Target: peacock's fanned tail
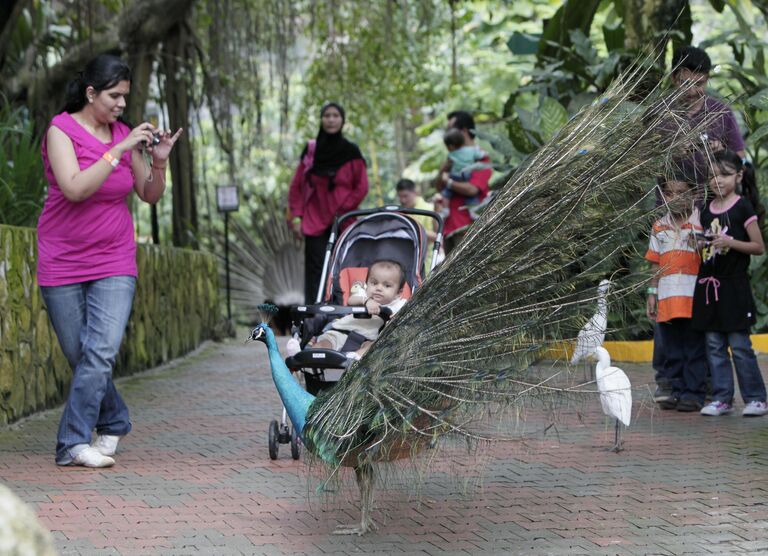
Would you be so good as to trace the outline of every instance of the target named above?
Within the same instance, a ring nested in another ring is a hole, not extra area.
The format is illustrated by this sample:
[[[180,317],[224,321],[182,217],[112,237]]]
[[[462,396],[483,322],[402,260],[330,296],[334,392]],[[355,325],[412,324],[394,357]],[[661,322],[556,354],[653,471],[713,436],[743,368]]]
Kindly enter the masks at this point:
[[[646,71],[640,64],[629,71],[598,100],[576,116],[509,181],[460,244],[386,328],[361,361],[345,374],[337,387],[319,396],[310,408],[303,438],[313,452],[328,463],[349,465],[364,460],[394,459],[409,444],[447,433],[476,434],[477,417],[490,402],[519,405],[532,398],[561,394],[570,389],[546,379],[532,382],[526,372],[548,346],[573,338],[595,310],[598,281],[612,275],[611,307],[636,291],[647,276],[634,276],[624,269],[627,258],[642,256],[632,250],[633,243],[650,229],[656,176],[668,173],[675,159],[697,140],[699,130],[684,127],[684,118],[675,111],[675,93],[653,94],[636,101],[634,84],[642,82]],[[553,368],[553,375],[564,370],[564,365]]]
[[[258,305],[268,300],[280,306],[296,305],[304,302],[304,264],[303,245],[289,229],[284,218],[285,211],[272,197],[262,196],[251,200],[257,208],[252,212],[251,226],[247,228],[234,219],[230,222],[234,240],[229,244],[230,256],[230,292],[232,303],[247,315],[250,321],[256,320],[259,313]],[[224,269],[222,248],[220,269]]]

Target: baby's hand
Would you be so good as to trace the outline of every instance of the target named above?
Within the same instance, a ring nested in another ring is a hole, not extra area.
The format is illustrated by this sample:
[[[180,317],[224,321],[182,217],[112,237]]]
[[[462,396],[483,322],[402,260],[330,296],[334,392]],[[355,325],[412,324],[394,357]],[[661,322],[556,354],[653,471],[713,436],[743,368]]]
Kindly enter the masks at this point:
[[[367,311],[370,315],[378,315],[381,310],[381,305],[372,298],[368,298],[365,302],[365,307]]]

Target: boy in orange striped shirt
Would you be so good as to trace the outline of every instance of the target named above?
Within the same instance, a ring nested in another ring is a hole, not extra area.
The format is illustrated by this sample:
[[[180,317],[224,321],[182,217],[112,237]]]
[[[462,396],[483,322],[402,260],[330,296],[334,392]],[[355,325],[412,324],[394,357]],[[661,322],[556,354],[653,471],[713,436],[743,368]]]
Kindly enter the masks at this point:
[[[654,276],[648,289],[647,316],[658,324],[655,331],[662,337],[654,339],[662,344],[665,360],[665,375],[671,391],[670,397],[659,402],[661,409],[676,409],[680,411],[699,411],[703,405],[705,394],[705,383],[708,370],[705,349],[704,334],[692,329],[691,322],[694,289],[701,259],[697,249],[696,233],[704,233],[699,220],[699,212],[695,205],[697,187],[691,180],[681,173],[662,183],[662,195],[669,212],[653,224],[649,248],[645,257],[652,265]]]

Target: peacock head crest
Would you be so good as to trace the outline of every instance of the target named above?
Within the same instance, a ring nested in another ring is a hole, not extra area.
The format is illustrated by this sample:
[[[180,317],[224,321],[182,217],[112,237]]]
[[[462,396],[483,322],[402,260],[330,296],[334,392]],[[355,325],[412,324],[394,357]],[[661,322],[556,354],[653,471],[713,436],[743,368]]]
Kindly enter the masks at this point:
[[[275,315],[278,313],[278,307],[271,303],[264,303],[257,306],[258,314],[261,322],[268,324],[270,324]]]
[[[270,328],[269,325],[273,317],[277,314],[278,310],[277,306],[267,303],[257,306],[260,322],[252,331],[249,339],[254,340],[261,341],[266,343],[267,336],[267,332]]]

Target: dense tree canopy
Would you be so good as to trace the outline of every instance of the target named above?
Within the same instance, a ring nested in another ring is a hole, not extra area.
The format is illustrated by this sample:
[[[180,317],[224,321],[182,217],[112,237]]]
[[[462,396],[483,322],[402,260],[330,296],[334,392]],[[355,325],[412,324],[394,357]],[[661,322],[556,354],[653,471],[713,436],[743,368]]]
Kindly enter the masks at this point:
[[[240,216],[249,220],[265,194],[281,199],[303,142],[317,131],[319,105],[332,98],[346,106],[349,119],[345,132],[360,145],[368,161],[372,187],[368,205],[392,199],[392,184],[403,173],[422,181],[433,173],[444,153],[437,132],[449,110],[461,107],[477,113],[485,146],[493,152],[499,178],[555,133],[573,112],[601,91],[624,66],[643,49],[659,54],[659,66],[667,65],[672,44],[692,42],[708,45],[719,68],[712,85],[738,103],[752,158],[761,166],[764,160],[766,108],[765,20],[768,4],[765,0],[546,0],[392,0],[372,2],[345,0],[73,0],[64,2],[37,0],[9,0],[0,7],[0,92],[6,120],[15,122],[15,129],[39,138],[48,120],[61,107],[64,85],[89,57],[106,50],[122,54],[135,70],[127,121],[136,122],[155,111],[164,125],[188,129],[171,162],[172,190],[154,212],[136,205],[138,235],[184,246],[208,246],[218,224],[213,197],[214,186],[231,182],[240,185],[250,210]],[[0,202],[9,204],[11,183],[38,179],[7,166],[0,171],[6,192]]]

